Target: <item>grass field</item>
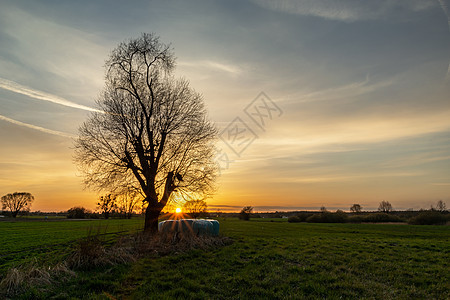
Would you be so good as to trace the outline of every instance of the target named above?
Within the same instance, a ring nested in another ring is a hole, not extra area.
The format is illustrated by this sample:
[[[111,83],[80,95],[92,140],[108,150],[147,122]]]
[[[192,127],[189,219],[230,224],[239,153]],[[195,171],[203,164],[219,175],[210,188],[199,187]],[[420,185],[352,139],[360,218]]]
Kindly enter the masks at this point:
[[[36,260],[43,261],[49,261],[61,259],[68,252],[75,241],[80,238],[85,237],[89,234],[99,234],[103,235],[105,239],[114,239],[118,235],[139,230],[143,228],[143,221],[139,219],[125,220],[71,220],[56,218],[50,218],[46,220],[42,218],[23,218],[25,219],[14,221],[0,221],[1,240],[0,247],[0,274],[4,273],[10,267]]]
[[[119,298],[150,299],[190,298],[194,299],[251,298],[279,299],[284,298],[318,298],[435,299],[450,299],[449,291],[450,226],[423,226],[376,224],[318,224],[275,222],[266,219],[246,222],[233,219],[220,220],[222,234],[232,238],[235,243],[218,249],[192,251],[160,257],[144,258],[132,264],[83,272],[66,282],[45,292],[30,291],[23,298],[69,297],[103,299]],[[32,245],[52,251],[66,252],[70,241],[86,233],[88,222],[98,225],[108,224],[109,232],[117,231],[131,230],[140,225],[141,220],[110,221],[36,222],[6,224],[0,223],[3,241],[12,235],[21,242],[6,244],[9,252],[22,250],[25,255],[35,255],[35,250],[29,250]],[[12,255],[11,260],[22,258]],[[64,246],[51,246],[69,243]]]

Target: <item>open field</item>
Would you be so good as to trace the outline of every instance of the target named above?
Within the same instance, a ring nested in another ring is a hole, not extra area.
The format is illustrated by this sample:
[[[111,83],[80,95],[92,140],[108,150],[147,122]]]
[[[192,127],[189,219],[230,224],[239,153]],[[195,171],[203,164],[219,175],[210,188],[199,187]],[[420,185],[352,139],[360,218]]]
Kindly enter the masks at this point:
[[[235,219],[220,220],[222,234],[232,238],[234,243],[224,247],[207,251],[197,250],[160,257],[144,258],[132,264],[78,273],[76,277],[45,292],[30,291],[23,297],[47,298],[51,296],[64,297],[71,296],[82,298],[152,298],[156,299],[173,298],[264,298],[268,299],[287,298],[368,298],[387,299],[392,298],[448,299],[450,287],[449,263],[450,259],[450,226],[423,226],[376,224],[323,224],[289,223],[279,220],[240,221]],[[96,226],[108,224],[108,232],[132,230],[139,226],[142,220],[114,220],[110,221],[20,222],[7,224],[0,222],[3,242],[12,237],[17,241],[2,244],[1,251],[21,251],[25,256],[38,255],[38,248],[43,247],[44,251],[66,252],[71,241],[86,234],[88,222]],[[21,257],[12,255],[7,258],[21,261]],[[3,259],[1,264],[10,264]]]
[[[58,259],[62,257],[68,252],[75,241],[80,238],[85,237],[89,234],[99,234],[103,235],[105,239],[114,239],[118,235],[138,230],[143,228],[143,221],[139,219],[125,220],[71,220],[52,217],[46,220],[42,218],[26,218],[15,220],[7,219],[0,222],[1,241],[0,248],[0,274],[10,267],[37,259],[44,261]]]

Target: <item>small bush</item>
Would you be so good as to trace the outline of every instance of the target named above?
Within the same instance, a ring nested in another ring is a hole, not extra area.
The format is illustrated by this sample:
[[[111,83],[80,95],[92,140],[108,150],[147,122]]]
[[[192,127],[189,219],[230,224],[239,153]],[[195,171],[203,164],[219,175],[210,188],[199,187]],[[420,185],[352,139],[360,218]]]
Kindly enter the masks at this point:
[[[89,212],[83,207],[74,207],[70,209],[69,209],[67,213],[67,218],[72,219],[83,219],[87,216],[85,215]]]
[[[250,219],[250,215],[252,214],[253,208],[254,207],[248,206],[247,206],[243,208],[239,214],[239,219],[247,221]]]
[[[297,216],[292,216],[288,218],[288,222],[291,223],[297,223],[302,222],[298,216],[296,215]]]
[[[102,216],[98,213],[97,213],[93,212],[95,213],[90,213],[86,215],[87,218],[92,219],[100,219],[100,216]]]
[[[364,216],[358,215],[354,215],[356,216],[351,216],[348,218],[348,222],[351,223],[361,223],[365,221],[365,220]]]
[[[306,222],[311,223],[322,223],[322,214],[314,214],[310,216],[306,219]]]
[[[443,214],[439,212],[435,211],[427,211],[421,213],[415,217],[411,218],[408,223],[414,225],[442,225],[446,224],[447,220],[447,217]]]
[[[375,214],[370,214],[364,217],[364,222],[372,222],[376,223],[381,222],[400,222],[404,221],[397,216],[384,213],[373,213]]]
[[[337,211],[336,213],[327,212],[317,213],[319,214],[314,214],[306,219],[306,222],[311,223],[343,223],[347,222],[348,217],[345,213],[341,211]]]
[[[306,222],[306,219],[313,214],[309,213],[298,213],[297,215],[289,217],[288,220],[288,222],[292,223],[301,222]]]

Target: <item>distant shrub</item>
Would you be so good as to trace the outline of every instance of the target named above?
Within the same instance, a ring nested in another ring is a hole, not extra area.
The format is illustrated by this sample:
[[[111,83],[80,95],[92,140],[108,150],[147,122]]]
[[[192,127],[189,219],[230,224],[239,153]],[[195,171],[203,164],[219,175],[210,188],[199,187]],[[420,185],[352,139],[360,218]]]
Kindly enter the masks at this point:
[[[446,224],[447,220],[447,217],[443,214],[439,212],[435,211],[424,211],[426,212],[422,212],[418,215],[410,219],[408,223],[414,225],[442,225]]]
[[[302,222],[306,222],[306,219],[310,216],[312,215],[309,213],[300,213],[298,214],[297,215],[297,216],[300,220]]]
[[[322,223],[322,214],[314,214],[310,216],[306,219],[306,222],[311,223]]]
[[[306,219],[312,214],[306,213],[299,213],[298,215],[292,216],[288,218],[288,222],[292,223],[305,222],[306,222]]]
[[[249,206],[247,206],[243,208],[239,214],[239,219],[248,221],[253,210],[253,207]]]
[[[86,214],[85,217],[91,219],[100,219],[100,216],[102,216],[98,213],[93,212],[93,213]]]
[[[67,213],[67,218],[72,219],[83,219],[87,216],[85,215],[89,212],[83,207],[74,207],[70,209],[69,209]]]
[[[302,222],[298,216],[292,216],[288,218],[288,222],[291,223],[297,223]]]
[[[348,217],[345,213],[341,211],[337,211],[336,213],[332,213],[327,211],[309,216],[306,220],[306,222],[311,223],[343,223],[347,222]]]
[[[364,217],[364,221],[362,222],[375,222],[373,223],[382,222],[400,222],[404,221],[397,216],[384,213],[373,213],[375,214],[370,214]]]
[[[365,217],[360,215],[354,215],[356,216],[351,216],[348,218],[348,222],[353,223],[361,223],[365,221]]]

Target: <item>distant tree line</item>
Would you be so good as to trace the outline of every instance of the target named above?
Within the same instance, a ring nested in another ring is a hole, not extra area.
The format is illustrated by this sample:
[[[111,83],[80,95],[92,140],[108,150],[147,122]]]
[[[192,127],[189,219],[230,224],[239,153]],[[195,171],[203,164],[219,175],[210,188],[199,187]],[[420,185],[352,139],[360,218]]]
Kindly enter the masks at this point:
[[[290,223],[304,222],[315,223],[383,223],[406,222],[413,225],[436,225],[445,224],[450,221],[450,214],[446,209],[446,204],[440,199],[436,205],[427,210],[414,211],[410,210],[406,211],[394,211],[392,204],[387,201],[380,201],[377,213],[373,212],[363,211],[361,204],[353,204],[350,208],[350,214],[340,210],[333,212],[328,211],[325,206],[320,207],[319,212],[308,211],[300,212],[289,212],[253,213],[253,207],[249,206],[244,207],[239,213],[221,213],[215,215],[224,217],[231,216],[237,217],[242,220],[249,220],[250,218],[281,218],[286,217]]]
[[[433,206],[428,210],[398,212],[394,212],[391,204],[387,201],[381,201],[377,212],[363,212],[362,207],[358,204],[353,204],[350,208],[350,215],[341,210],[337,210],[336,212],[329,212],[322,206],[320,210],[320,213],[308,212],[299,213],[288,218],[288,222],[295,223],[299,222],[320,223],[361,223],[365,222],[369,223],[406,222],[413,225],[442,225],[450,221],[450,214],[446,209],[445,203],[441,200],[439,200],[434,208]]]

